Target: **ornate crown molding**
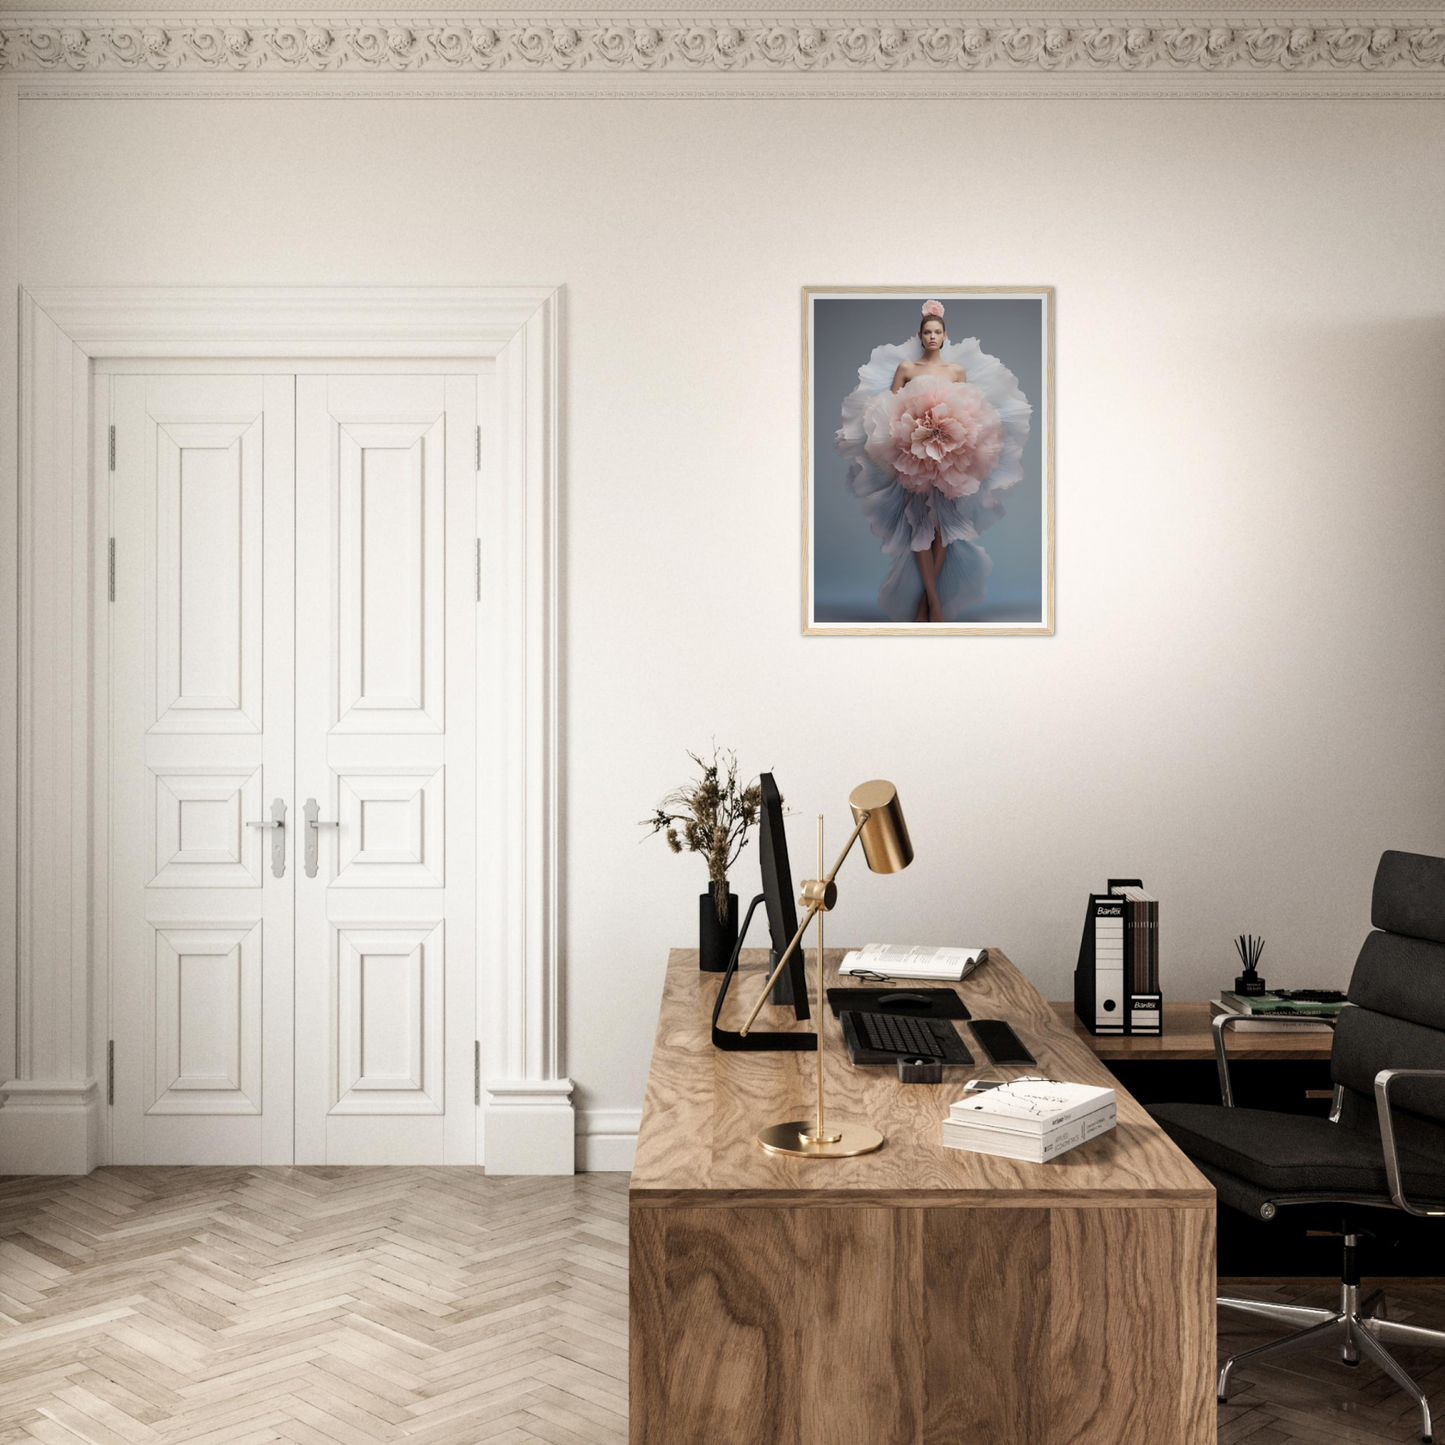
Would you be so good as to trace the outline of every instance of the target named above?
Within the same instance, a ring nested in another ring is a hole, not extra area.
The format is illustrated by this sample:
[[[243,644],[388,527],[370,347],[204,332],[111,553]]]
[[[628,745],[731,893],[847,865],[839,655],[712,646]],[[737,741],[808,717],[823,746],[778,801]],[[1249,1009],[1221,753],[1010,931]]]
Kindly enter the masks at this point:
[[[347,75],[618,77],[906,76],[939,80],[975,76],[1220,78],[1392,77],[1426,82],[1407,93],[1434,93],[1445,79],[1445,15],[1399,20],[1260,20],[949,17],[739,18],[524,19],[515,17],[215,19],[0,14],[0,69],[31,74],[224,76]]]

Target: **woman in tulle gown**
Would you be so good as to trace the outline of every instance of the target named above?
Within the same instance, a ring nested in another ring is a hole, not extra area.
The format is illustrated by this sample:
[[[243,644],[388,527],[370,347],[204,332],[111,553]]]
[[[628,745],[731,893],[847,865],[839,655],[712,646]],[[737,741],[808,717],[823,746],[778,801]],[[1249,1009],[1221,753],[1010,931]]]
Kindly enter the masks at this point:
[[[1022,479],[1022,454],[1032,411],[1013,374],[998,359],[983,353],[976,338],[948,343],[942,304],[932,299],[924,304],[918,336],[902,344],[878,346],[858,373],[860,385],[844,400],[836,450],[849,461],[848,485],[862,501],[864,516],[894,562],[879,591],[878,606],[892,622],[951,622],[984,597],[992,563],[978,536],[1004,515],[1001,494]]]

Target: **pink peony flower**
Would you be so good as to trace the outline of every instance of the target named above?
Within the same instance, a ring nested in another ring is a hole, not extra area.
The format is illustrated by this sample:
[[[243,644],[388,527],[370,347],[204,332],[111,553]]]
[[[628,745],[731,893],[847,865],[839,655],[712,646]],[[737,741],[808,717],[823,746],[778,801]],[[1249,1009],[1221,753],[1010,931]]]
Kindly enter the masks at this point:
[[[928,300],[922,305],[921,312],[922,317],[936,317],[940,319],[944,318],[944,307],[938,300]]]
[[[1004,441],[1000,415],[977,386],[918,376],[895,394],[881,393],[870,406],[865,425],[868,435],[864,449],[878,465],[893,470],[904,488],[921,494],[934,486],[952,500],[975,493],[997,465]]]

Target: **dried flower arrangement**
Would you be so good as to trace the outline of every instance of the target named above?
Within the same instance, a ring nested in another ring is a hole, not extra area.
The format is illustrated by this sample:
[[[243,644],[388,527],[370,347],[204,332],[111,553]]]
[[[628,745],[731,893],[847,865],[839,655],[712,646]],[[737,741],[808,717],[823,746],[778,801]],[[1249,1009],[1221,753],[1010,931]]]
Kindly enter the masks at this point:
[[[675,853],[692,852],[705,855],[719,923],[728,918],[728,872],[747,844],[747,833],[758,822],[761,797],[757,781],[740,786],[736,753],[715,747],[711,761],[688,754],[701,771],[700,779],[680,786],[664,798],[651,817],[640,823],[652,833],[664,832],[668,845]]]

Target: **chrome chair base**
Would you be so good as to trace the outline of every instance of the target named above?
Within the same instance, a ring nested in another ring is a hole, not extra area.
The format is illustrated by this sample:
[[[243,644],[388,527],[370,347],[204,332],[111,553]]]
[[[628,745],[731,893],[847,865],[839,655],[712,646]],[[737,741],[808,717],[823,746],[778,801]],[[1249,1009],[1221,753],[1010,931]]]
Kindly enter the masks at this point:
[[[1445,1332],[1389,1321],[1383,1291],[1377,1290],[1360,1300],[1358,1284],[1342,1284],[1339,1310],[1272,1303],[1239,1298],[1218,1297],[1217,1305],[1299,1327],[1293,1334],[1229,1357],[1219,1372],[1217,1394],[1220,1403],[1225,1403],[1231,1374],[1237,1366],[1259,1362],[1318,1345],[1339,1344],[1342,1363],[1355,1367],[1363,1356],[1392,1378],[1399,1388],[1416,1401],[1421,1414],[1421,1440],[1432,1441],[1431,1413],[1426,1395],[1385,1348],[1385,1341],[1445,1349]]]

